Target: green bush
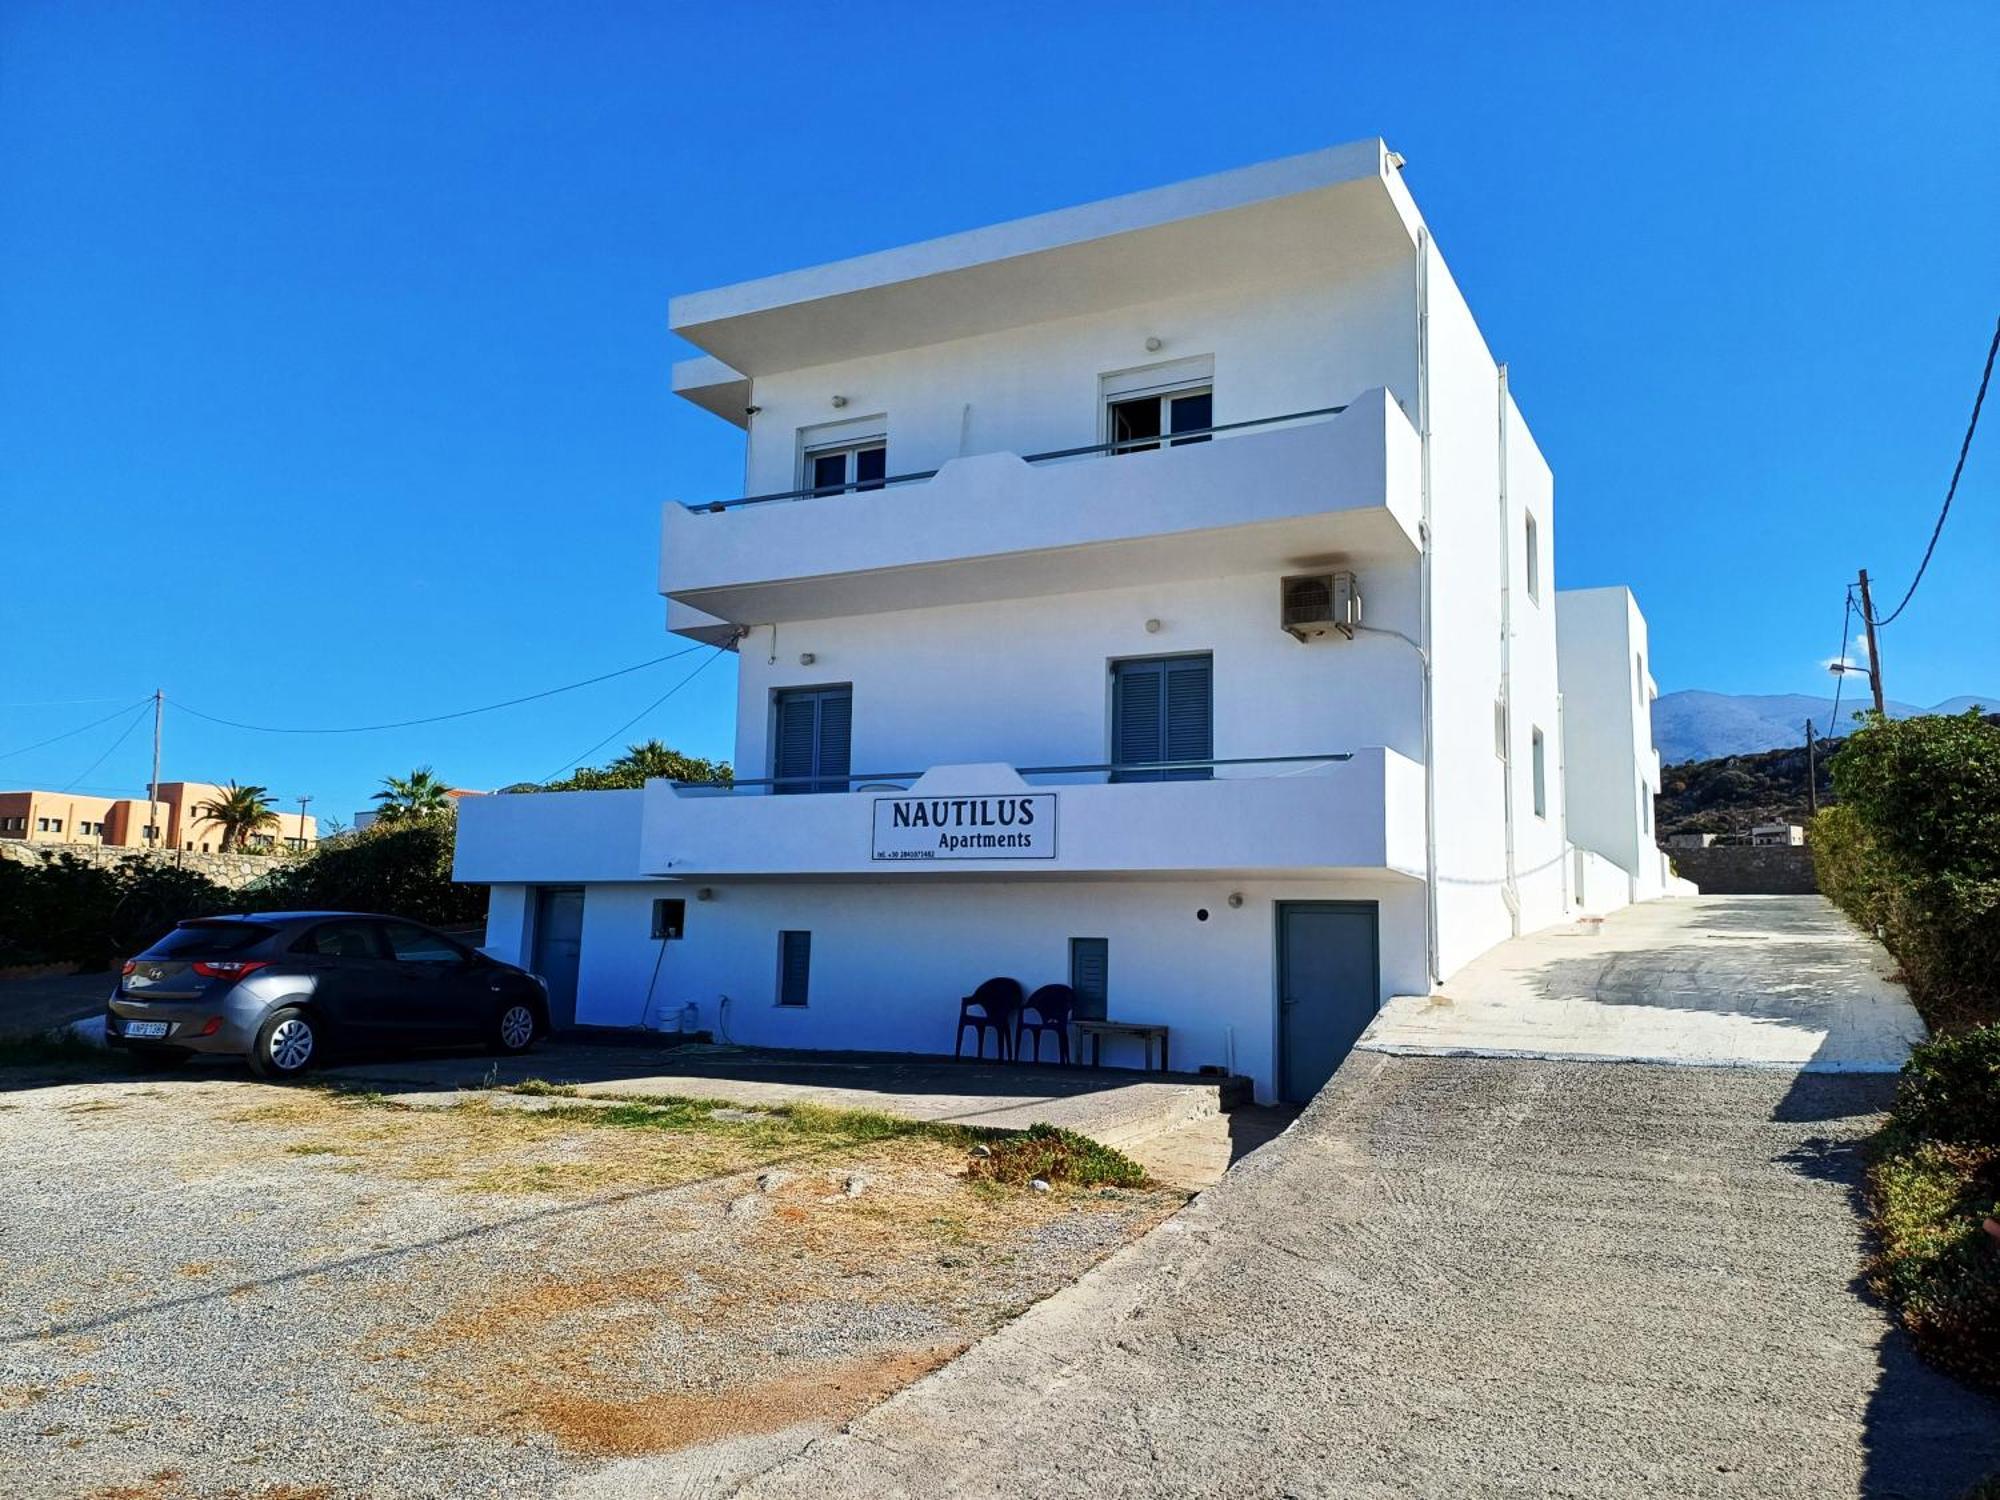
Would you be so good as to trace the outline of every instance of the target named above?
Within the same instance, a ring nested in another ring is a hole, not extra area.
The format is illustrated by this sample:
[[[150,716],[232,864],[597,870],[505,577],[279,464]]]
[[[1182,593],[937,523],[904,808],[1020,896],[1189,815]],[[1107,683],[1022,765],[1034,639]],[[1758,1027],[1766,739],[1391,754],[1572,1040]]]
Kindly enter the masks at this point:
[[[2000,725],[1974,711],[1954,716],[1926,716],[1893,722],[1873,716],[1847,740],[1832,762],[1832,778],[1841,803],[1820,813],[1813,826],[1814,862],[1822,890],[1860,924],[1877,933],[1898,961],[1914,1001],[1933,1030],[1944,1031],[2000,1020]]]
[[[0,864],[0,945],[0,963],[65,962],[93,970],[143,950],[183,918],[229,909],[233,894],[198,872],[177,867],[161,857],[132,859],[112,866],[99,866],[71,853],[63,853],[37,865]]]
[[[1021,1187],[1036,1179],[1079,1186],[1103,1185],[1132,1188],[1144,1187],[1148,1180],[1143,1167],[1121,1153],[1074,1132],[1040,1122],[1020,1134],[992,1141],[989,1156],[973,1158],[968,1176]]]
[[[1870,1288],[1892,1306],[1922,1357],[1974,1384],[2000,1393],[2000,1244],[1983,1229],[1987,1219],[2000,1219],[2000,1145],[1995,1145],[1995,1076],[1990,1061],[2000,1055],[2000,1028],[1986,1028],[1961,1040],[1975,1043],[1946,1057],[1914,1060],[1890,1123],[1873,1146],[1866,1187],[1877,1244],[1867,1271]],[[1945,1133],[1933,1136],[1928,1129],[1941,1123]],[[1947,1045],[1934,1042],[1919,1055]]]
[[[447,813],[408,816],[327,842],[254,883],[255,906],[270,909],[325,909],[379,911],[437,925],[480,922],[486,913],[486,887],[458,884],[451,879],[456,821]]]

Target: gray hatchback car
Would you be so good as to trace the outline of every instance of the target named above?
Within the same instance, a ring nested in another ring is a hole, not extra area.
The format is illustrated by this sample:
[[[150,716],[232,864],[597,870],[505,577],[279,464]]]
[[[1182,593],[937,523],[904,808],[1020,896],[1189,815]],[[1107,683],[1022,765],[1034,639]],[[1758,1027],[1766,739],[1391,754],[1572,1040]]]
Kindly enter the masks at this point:
[[[297,1076],[332,1050],[394,1050],[480,1043],[500,1053],[522,1053],[549,1030],[547,987],[534,974],[476,952],[422,925],[380,914],[318,911],[254,913],[187,920],[124,966],[107,1010],[106,1041],[152,1063],[170,1064],[200,1053],[246,1056],[255,1072],[270,1079]]]

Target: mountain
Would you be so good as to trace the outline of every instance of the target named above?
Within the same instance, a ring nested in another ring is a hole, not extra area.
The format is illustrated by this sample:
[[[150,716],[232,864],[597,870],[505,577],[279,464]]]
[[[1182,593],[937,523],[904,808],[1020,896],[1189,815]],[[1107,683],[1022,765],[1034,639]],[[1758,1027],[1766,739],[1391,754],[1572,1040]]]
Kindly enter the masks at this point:
[[[1864,679],[1855,678],[1841,697],[1841,725],[1832,725],[1833,699],[1803,695],[1732,695],[1689,689],[1661,695],[1653,705],[1654,740],[1663,762],[1669,764],[1746,754],[1803,743],[1805,721],[1810,717],[1818,734],[1851,729],[1850,712],[1869,703]],[[1958,696],[1927,708],[1890,701],[1886,706],[1891,717],[1902,718],[1926,713],[1953,714],[1974,706],[2000,707],[2000,695]]]

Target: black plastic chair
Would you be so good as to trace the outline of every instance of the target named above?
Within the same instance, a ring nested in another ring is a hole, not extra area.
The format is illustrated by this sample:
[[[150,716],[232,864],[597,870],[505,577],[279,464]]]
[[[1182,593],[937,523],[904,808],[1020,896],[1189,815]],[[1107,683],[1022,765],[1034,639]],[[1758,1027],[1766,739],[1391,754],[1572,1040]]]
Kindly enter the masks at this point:
[[[962,998],[954,1055],[962,1056],[963,1035],[968,1026],[975,1028],[977,1041],[976,1056],[983,1058],[985,1034],[989,1028],[995,1032],[997,1057],[1008,1061],[1013,1054],[1013,1020],[1023,1004],[1024,989],[1020,982],[1011,978],[997,977],[983,982],[970,996]]]
[[[1067,1065],[1070,1060],[1069,1030],[1078,997],[1068,984],[1055,983],[1041,986],[1029,997],[1019,1010],[1014,1039],[1014,1057],[1018,1060],[1022,1037],[1033,1032],[1033,1058],[1038,1063],[1042,1037],[1045,1032],[1054,1032],[1060,1063]]]

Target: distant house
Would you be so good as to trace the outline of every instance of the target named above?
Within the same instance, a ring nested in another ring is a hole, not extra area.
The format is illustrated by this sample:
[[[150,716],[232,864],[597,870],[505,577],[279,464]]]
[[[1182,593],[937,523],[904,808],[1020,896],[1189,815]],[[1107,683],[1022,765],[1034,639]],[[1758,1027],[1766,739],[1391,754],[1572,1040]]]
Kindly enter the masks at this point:
[[[0,837],[39,843],[109,847],[179,849],[188,852],[219,852],[222,846],[222,826],[200,815],[197,809],[226,795],[224,786],[209,783],[161,782],[154,788],[155,798],[107,798],[38,790],[0,791]],[[249,843],[263,847],[278,842],[297,850],[317,842],[317,820],[300,812],[279,812],[277,825],[250,836]]]
[[[1682,832],[1669,835],[1665,841],[1667,848],[1707,848],[1716,844],[1719,835],[1711,833]]]
[[[1781,823],[1755,824],[1751,831],[1750,843],[1754,846],[1802,846],[1806,841],[1803,827],[1795,824]]]

